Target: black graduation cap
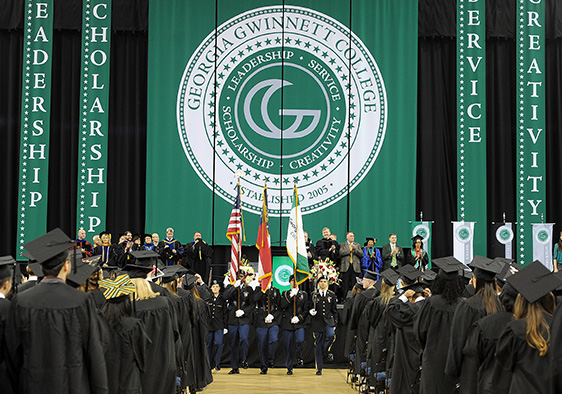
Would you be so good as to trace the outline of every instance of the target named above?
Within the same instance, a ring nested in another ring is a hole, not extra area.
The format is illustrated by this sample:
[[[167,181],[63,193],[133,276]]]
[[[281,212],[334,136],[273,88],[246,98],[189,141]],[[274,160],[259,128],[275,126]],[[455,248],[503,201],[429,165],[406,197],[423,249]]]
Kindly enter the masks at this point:
[[[386,282],[389,286],[394,286],[397,282],[399,278],[399,274],[394,270],[392,268],[388,268],[388,269],[382,272],[381,275],[382,277]]]
[[[165,274],[168,273],[173,273],[177,274],[178,277],[182,277],[183,275],[188,273],[194,275],[195,273],[194,271],[190,270],[183,266],[178,264],[175,265],[169,266],[168,266],[163,270]]]
[[[218,280],[214,279],[211,282],[210,286],[212,287],[214,285],[219,285],[220,287],[221,283]]]
[[[3,280],[12,276],[12,271],[15,267],[16,262],[15,261],[12,257],[13,256],[3,256],[1,257],[0,258],[0,280]]]
[[[317,279],[318,281],[323,280],[327,280],[327,281],[329,280],[328,276],[324,275],[320,275]]]
[[[35,260],[39,263],[48,268],[53,268],[66,260],[68,256],[70,247],[74,246],[74,242],[59,228],[53,230],[31,241],[27,242],[24,246]]]
[[[183,282],[183,287],[188,290],[192,289],[195,285],[195,284],[198,279],[197,277],[191,274],[186,274],[186,275]]]
[[[534,303],[544,296],[558,287],[562,285],[562,282],[558,276],[553,273],[537,260],[523,268],[518,272],[507,278],[507,282],[511,285],[530,303]]]
[[[415,236],[410,239],[415,242],[415,241],[419,239],[421,241],[423,241],[424,237],[418,234],[415,235]]]
[[[522,267],[516,263],[515,263],[513,259],[497,258],[493,260],[497,260],[504,264],[501,272],[496,275],[496,278],[501,286],[503,286],[507,278],[512,275],[518,272]]]
[[[73,268],[67,279],[67,283],[68,283],[74,287],[78,287],[85,283],[90,276],[97,270],[97,267],[89,264],[83,261],[81,257],[74,258],[74,255],[71,255],[71,259]]]
[[[376,243],[376,239],[373,237],[366,237],[366,243],[365,241],[364,246],[367,246],[369,241],[374,241],[372,242]]]
[[[92,256],[87,258],[83,258],[82,261],[93,266],[97,269],[101,269],[102,268],[102,264],[101,255],[95,255],[97,256]]]
[[[100,235],[100,239],[103,235],[109,235],[111,238],[111,234],[107,231],[103,230],[105,231],[100,232],[99,237]]]
[[[435,271],[428,269],[427,270],[423,272],[424,273],[420,276],[419,280],[422,281],[427,284],[431,284],[435,279],[437,277],[437,273]]]
[[[147,233],[143,234],[143,240],[148,237],[150,237],[152,240],[152,236],[153,235]]]
[[[32,273],[34,275],[40,278],[44,276],[41,268],[41,264],[37,262],[29,252],[23,252],[19,254],[28,259],[28,266]]]
[[[440,269],[439,274],[443,277],[447,279],[453,279],[459,276],[459,272],[466,270],[467,266],[452,256],[448,256],[442,258],[432,259],[432,263]]]
[[[500,273],[504,266],[501,262],[477,255],[473,259],[469,266],[469,267],[473,269],[474,274],[478,279],[482,279],[488,282],[493,282],[495,278],[496,274]]]
[[[364,276],[365,279],[370,279],[374,281],[376,281],[380,275],[380,274],[377,273],[373,271],[367,270]]]
[[[403,278],[410,284],[419,278],[422,274],[422,272],[413,266],[409,264],[407,264],[397,269],[397,272],[402,275]]]
[[[131,254],[136,260],[135,264],[137,265],[144,266],[148,266],[153,267],[151,266],[157,263],[156,259],[160,256],[156,252],[149,250],[140,250],[138,251],[132,251]]]
[[[400,290],[404,291],[405,292],[407,290],[412,290],[416,293],[423,293],[424,288],[428,287],[422,283],[418,282],[417,282],[401,288]]]
[[[178,279],[178,277],[177,273],[167,271],[169,272],[164,272],[164,274],[162,277],[162,283],[169,283],[173,281]]]

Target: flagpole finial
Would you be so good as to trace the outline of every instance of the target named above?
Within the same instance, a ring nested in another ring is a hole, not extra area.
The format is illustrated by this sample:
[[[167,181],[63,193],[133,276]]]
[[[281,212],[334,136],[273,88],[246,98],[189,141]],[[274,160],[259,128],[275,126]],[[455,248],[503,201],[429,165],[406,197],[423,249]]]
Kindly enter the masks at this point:
[[[541,213],[541,223],[544,223],[544,215],[545,214]]]
[[[506,215],[504,211],[503,214],[503,221],[505,225],[506,219]]]
[[[243,175],[244,174],[240,171],[236,171],[234,174],[235,176],[238,180],[239,181],[240,179]]]
[[[420,211],[420,221],[424,222],[423,221],[423,211]]]

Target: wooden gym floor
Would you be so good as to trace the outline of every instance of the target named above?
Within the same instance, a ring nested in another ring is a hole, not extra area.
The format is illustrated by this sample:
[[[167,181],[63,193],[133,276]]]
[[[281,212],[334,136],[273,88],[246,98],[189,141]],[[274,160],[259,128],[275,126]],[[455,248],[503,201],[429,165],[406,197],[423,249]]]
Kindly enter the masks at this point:
[[[270,368],[267,375],[260,375],[260,368],[240,369],[240,375],[227,375],[231,368],[223,368],[219,371],[213,371],[214,382],[203,390],[203,394],[262,394],[266,393],[277,394],[309,394],[317,392],[328,394],[353,393],[352,386],[346,383],[347,369],[324,369],[322,377],[315,375],[316,369],[298,368],[293,369],[293,375],[288,377],[286,368]]]

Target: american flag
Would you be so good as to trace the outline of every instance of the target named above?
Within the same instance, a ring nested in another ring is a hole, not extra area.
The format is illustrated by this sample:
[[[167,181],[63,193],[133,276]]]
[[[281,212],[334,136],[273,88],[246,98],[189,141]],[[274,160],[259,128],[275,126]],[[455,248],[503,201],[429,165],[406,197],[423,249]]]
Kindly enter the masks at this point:
[[[240,195],[240,182],[237,185],[237,195],[232,209],[226,236],[231,242],[231,260],[229,272],[230,274],[230,282],[233,283],[236,279],[236,275],[240,264],[242,243],[241,241],[243,233],[242,228],[243,227],[242,220],[241,202]]]

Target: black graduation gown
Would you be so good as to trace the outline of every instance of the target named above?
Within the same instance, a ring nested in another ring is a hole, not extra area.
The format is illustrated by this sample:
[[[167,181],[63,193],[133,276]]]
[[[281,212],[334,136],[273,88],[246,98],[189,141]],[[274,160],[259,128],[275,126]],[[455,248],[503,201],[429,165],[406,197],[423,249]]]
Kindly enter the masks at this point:
[[[548,354],[544,356],[539,356],[538,350],[530,346],[526,340],[526,329],[527,323],[526,318],[509,322],[506,328],[500,336],[498,340],[496,351],[496,356],[498,364],[505,370],[511,372],[512,376],[511,383],[509,389],[509,394],[546,394],[550,393],[551,380],[549,374],[551,365]],[[545,315],[546,322],[551,327],[552,317]],[[549,352],[552,346],[549,346]],[[543,336],[547,335],[543,332]]]
[[[341,317],[342,323],[346,328],[346,337],[344,349],[344,356],[348,359],[351,352],[354,351],[352,347],[354,345],[354,341],[356,334],[356,330],[352,329],[349,323],[354,302],[356,297],[352,298],[348,298],[345,302]]]
[[[511,380],[511,375],[497,364],[495,356],[497,342],[500,335],[504,330],[509,322],[513,320],[513,314],[505,311],[501,311],[492,315],[484,317],[475,323],[467,339],[464,349],[465,356],[472,359],[478,368],[477,383],[477,392],[481,394],[485,393],[490,394],[508,394]]]
[[[145,372],[146,362],[146,348],[151,341],[145,331],[143,322],[140,319],[132,317],[125,317],[122,322],[122,326],[115,330],[111,329],[105,320],[103,322],[107,330],[110,330],[110,343],[105,353],[109,388],[109,394],[141,394],[141,373]]]
[[[415,382],[416,375],[421,364],[419,356],[420,349],[417,343],[414,335],[413,326],[414,316],[420,309],[424,301],[414,303],[408,302],[404,302],[397,297],[391,300],[388,306],[387,314],[390,322],[395,328],[395,341],[394,358],[392,370],[390,390],[390,394],[397,394],[410,393],[411,387]]]
[[[420,394],[451,394],[456,384],[457,380],[445,374],[444,372],[449,342],[450,330],[453,317],[458,301],[450,306],[440,295],[428,297],[414,318],[414,333],[421,350],[422,369],[420,387]]]
[[[390,353],[392,330],[389,329],[391,326],[387,316],[387,304],[382,304],[382,298],[377,297],[369,305],[367,312],[369,324],[369,343],[368,350],[369,354],[368,358],[372,367],[374,372],[382,372],[383,370],[381,363],[380,365],[382,355],[386,350],[387,360]]]
[[[19,393],[43,393],[47,388],[50,393],[64,394],[85,393],[108,393],[108,385],[104,354],[99,335],[99,323],[96,313],[96,309],[91,296],[72,288],[59,279],[45,278],[35,287],[15,296],[12,302],[6,328],[7,361],[10,374]]]
[[[29,280],[26,282],[19,285],[17,289],[18,293],[28,290],[36,286],[37,282],[37,279],[33,279],[35,280]]]
[[[1,298],[0,301],[0,392],[3,394],[10,394],[14,392],[11,385],[9,378],[5,361],[6,351],[4,341],[4,334],[6,323],[8,316],[10,305],[10,301],[5,298]]]
[[[182,289],[178,289],[178,296],[172,294],[169,298],[173,305],[176,313],[178,325],[178,329],[181,339],[181,348],[178,355],[180,361],[179,370],[179,375],[181,379],[181,387],[184,388],[194,384],[195,380],[194,373],[194,355],[192,351],[192,332],[191,311],[192,305],[190,298],[190,293]]]
[[[198,389],[202,389],[208,385],[213,381],[206,343],[206,339],[208,330],[208,323],[209,315],[207,303],[200,297],[197,301],[194,296],[191,297],[192,307],[192,313],[191,317],[192,327],[192,350],[194,357],[194,384],[189,386]]]
[[[369,306],[369,303],[373,301],[373,297],[377,290],[373,287],[372,287],[365,290],[357,295],[354,302],[350,319],[349,326],[352,330],[356,330],[356,360],[359,365],[366,360],[366,353],[367,351],[366,346],[369,334],[369,323],[366,312]]]
[[[101,309],[105,303],[105,298],[102,291],[98,289],[93,289],[88,292],[93,295],[92,296],[95,304],[98,309]]]
[[[151,341],[146,350],[146,356],[147,364],[144,371],[141,375],[142,392],[154,394],[174,394],[176,390],[176,335],[179,336],[177,329],[177,322],[175,312],[171,302],[167,297],[157,296],[156,298],[135,301],[135,315],[144,322],[146,333]]]
[[[551,327],[554,327],[551,331],[551,339],[548,352],[551,362],[551,369],[550,369],[552,381],[552,393],[562,393],[562,370],[560,367],[562,364],[562,303],[557,300],[558,307],[555,310],[553,315]]]
[[[482,306],[482,294],[479,293],[470,298],[461,301],[454,312],[446,364],[445,373],[454,378],[459,378],[461,394],[474,394],[477,390],[477,368],[473,361],[465,357],[463,351],[469,333],[475,322],[486,315],[486,311]]]

